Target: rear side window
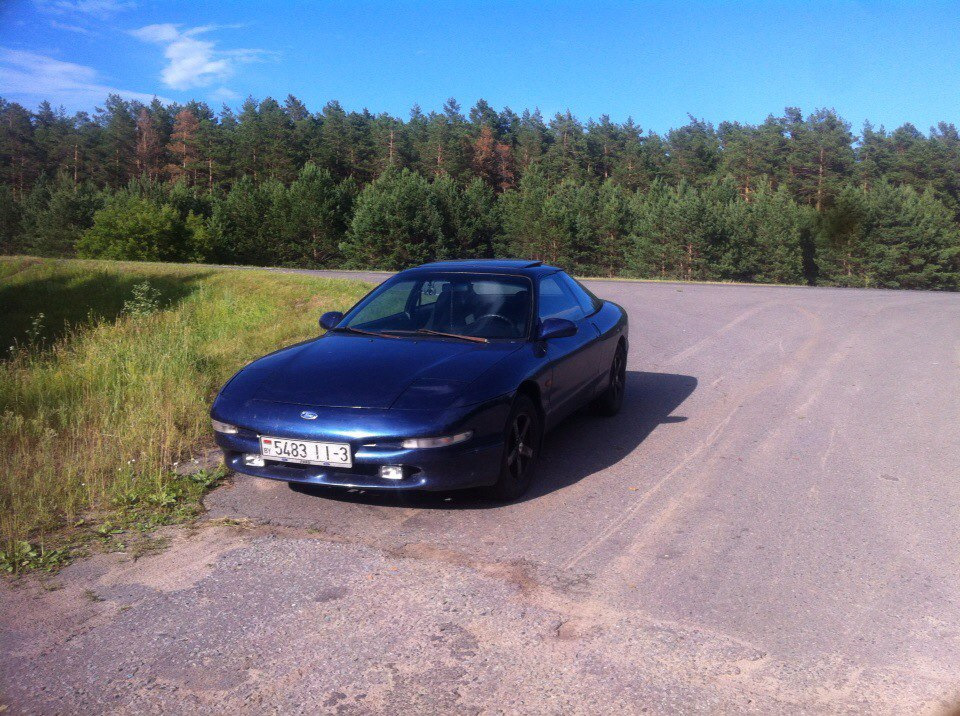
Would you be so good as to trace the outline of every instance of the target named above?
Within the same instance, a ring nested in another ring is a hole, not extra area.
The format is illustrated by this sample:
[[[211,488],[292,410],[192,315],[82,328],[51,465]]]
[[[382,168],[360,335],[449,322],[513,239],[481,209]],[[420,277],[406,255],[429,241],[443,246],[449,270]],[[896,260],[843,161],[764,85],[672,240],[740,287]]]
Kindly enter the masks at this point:
[[[576,297],[568,285],[561,278],[561,274],[551,274],[540,281],[539,307],[539,319],[544,320],[550,318],[562,318],[573,321],[577,321],[584,317],[585,313]]]
[[[579,304],[586,315],[591,315],[602,308],[602,300],[598,298],[594,295],[577,281],[566,274],[560,274],[576,298]]]

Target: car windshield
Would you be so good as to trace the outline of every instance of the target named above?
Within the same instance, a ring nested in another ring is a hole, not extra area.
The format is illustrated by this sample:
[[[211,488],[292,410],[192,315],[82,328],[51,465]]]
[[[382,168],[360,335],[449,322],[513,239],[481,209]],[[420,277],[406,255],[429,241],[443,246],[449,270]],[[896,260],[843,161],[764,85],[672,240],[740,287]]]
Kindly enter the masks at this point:
[[[338,328],[398,335],[412,334],[421,335],[446,334],[484,339],[521,339],[527,336],[531,306],[531,282],[524,277],[489,274],[446,274],[436,273],[395,280],[381,286],[348,315]]]

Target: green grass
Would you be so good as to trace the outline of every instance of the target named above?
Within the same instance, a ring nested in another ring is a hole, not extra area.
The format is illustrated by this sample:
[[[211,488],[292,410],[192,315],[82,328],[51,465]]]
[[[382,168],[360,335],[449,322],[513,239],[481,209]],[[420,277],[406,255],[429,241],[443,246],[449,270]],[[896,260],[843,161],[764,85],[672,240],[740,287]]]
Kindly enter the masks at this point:
[[[171,468],[211,443],[207,410],[218,388],[238,367],[271,350],[318,334],[317,317],[326,310],[345,310],[369,289],[364,283],[296,275],[173,265],[0,257],[0,335],[5,353],[0,364],[0,570],[17,571],[31,567],[55,567],[65,558],[64,545],[95,542],[108,535],[112,545],[133,529],[145,530],[196,514],[202,494],[220,478],[220,473],[179,476]]]

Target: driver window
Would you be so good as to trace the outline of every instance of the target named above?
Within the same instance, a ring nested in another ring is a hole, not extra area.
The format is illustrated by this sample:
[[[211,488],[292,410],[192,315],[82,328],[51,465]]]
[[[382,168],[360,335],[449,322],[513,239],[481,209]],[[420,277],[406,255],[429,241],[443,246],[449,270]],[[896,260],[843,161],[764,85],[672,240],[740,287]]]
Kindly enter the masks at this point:
[[[433,281],[424,281],[421,286],[418,296],[418,306],[423,307],[430,306],[436,302],[444,286],[449,285],[448,281],[431,280]]]
[[[357,327],[367,326],[383,319],[403,313],[406,309],[406,303],[413,288],[413,281],[399,281],[381,292],[377,297],[361,309],[350,323]]]
[[[552,318],[562,318],[573,321],[578,321],[585,315],[579,303],[568,287],[558,280],[558,275],[554,274],[546,277],[540,281],[539,308],[539,316],[541,320]]]

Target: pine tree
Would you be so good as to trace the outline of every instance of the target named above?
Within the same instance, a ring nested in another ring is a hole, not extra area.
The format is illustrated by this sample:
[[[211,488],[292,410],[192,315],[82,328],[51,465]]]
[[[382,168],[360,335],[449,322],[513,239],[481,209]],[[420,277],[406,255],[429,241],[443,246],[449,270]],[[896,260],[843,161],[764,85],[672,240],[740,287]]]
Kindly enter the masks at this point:
[[[587,146],[582,124],[568,111],[563,114],[557,113],[549,124],[550,145],[544,154],[542,162],[550,178],[557,181],[567,178],[581,179],[586,173]]]
[[[630,194],[610,178],[601,184],[598,190],[596,200],[595,231],[596,240],[594,264],[602,274],[611,277],[619,275],[625,270],[629,248],[628,238],[633,221],[630,204]]]
[[[42,180],[36,183],[27,199],[22,205],[20,223],[21,235],[19,243],[21,250],[30,254],[44,256],[73,256],[75,244],[82,233],[92,225],[94,213],[103,205],[103,197],[87,182],[74,187],[72,179],[68,174],[61,174],[54,180]]]
[[[219,262],[252,265],[274,265],[280,263],[275,237],[269,235],[264,218],[273,215],[273,201],[274,197],[264,185],[259,185],[248,175],[235,182],[228,193],[214,202],[209,225],[213,259]]]
[[[720,253],[713,261],[719,279],[767,283],[803,283],[805,279],[804,251],[814,232],[815,220],[810,209],[797,205],[784,187],[774,189],[770,180],[763,180],[753,188],[749,201],[743,200],[728,202],[723,206],[724,235],[725,241]]]
[[[368,185],[358,196],[348,236],[341,248],[349,265],[385,269],[400,269],[444,257],[447,241],[442,232],[443,219],[429,183],[419,174],[404,169],[387,171]]]
[[[9,186],[0,184],[0,254],[13,254],[22,252],[22,233],[20,224],[21,206],[13,197],[13,193]]]
[[[692,186],[705,185],[713,179],[720,162],[720,141],[712,124],[688,115],[689,122],[681,128],[671,130],[667,135],[666,142],[669,159],[668,167],[676,183],[685,182]]]
[[[820,109],[804,119],[797,108],[787,108],[786,113],[786,126],[789,133],[789,172],[786,180],[795,197],[821,211],[831,205],[846,181],[852,177],[855,157],[852,147],[854,138],[850,131],[850,125],[837,116],[834,110]]]
[[[590,121],[587,126],[586,142],[589,160],[588,173],[605,180],[612,177],[616,166],[622,161],[625,144],[625,130],[611,121],[609,115],[603,114],[598,122]]]
[[[42,101],[33,117],[33,142],[36,147],[41,171],[48,176],[55,176],[67,169],[73,152],[71,137],[74,131],[73,122],[66,116],[62,107],[55,111],[47,101]]]
[[[115,193],[94,215],[93,224],[77,241],[77,253],[83,257],[122,260],[169,261],[194,260],[192,226],[181,218],[173,207],[127,191],[122,190]]]
[[[688,280],[702,280],[715,278],[709,259],[716,254],[723,240],[723,223],[719,205],[707,201],[702,194],[684,182],[674,189],[658,181],[647,194],[637,194],[632,207],[635,219],[630,239],[633,245],[627,264],[635,275],[663,278],[676,278]]]
[[[141,107],[137,116],[137,128],[136,161],[138,173],[145,174],[149,178],[154,179],[158,177],[162,165],[163,153],[163,147],[160,141],[160,137],[149,112],[146,107]]]
[[[248,97],[243,103],[239,114],[236,119],[236,127],[233,133],[233,148],[236,153],[235,162],[238,176],[249,175],[255,182],[264,178],[268,175],[264,168],[265,138],[261,127],[258,104],[252,97]]]
[[[183,180],[192,185],[196,183],[200,168],[198,144],[199,140],[200,124],[196,115],[190,109],[184,109],[176,114],[174,126],[167,149],[173,160],[167,167],[167,173],[173,181]]]
[[[623,143],[620,159],[612,166],[611,176],[618,184],[632,191],[647,191],[655,180],[665,178],[665,155],[660,138],[654,134],[644,138],[642,129],[633,122],[631,117],[621,128]]]
[[[858,188],[847,188],[831,212],[823,230],[823,248],[820,262],[826,281],[847,285],[898,288],[957,289],[960,273],[960,232],[950,211],[935,196],[931,188],[920,194],[911,187],[895,186],[883,181],[868,192]]]
[[[23,200],[33,183],[40,174],[40,165],[37,148],[33,138],[34,131],[29,112],[19,104],[7,102],[0,97],[0,161],[0,177],[11,189],[15,200]]]
[[[512,152],[509,145],[504,142],[497,141],[490,126],[484,125],[480,130],[479,134],[473,145],[473,154],[472,167],[474,174],[496,190],[502,192],[514,186],[514,173]]]
[[[258,136],[257,144],[261,149],[261,162],[265,176],[287,183],[295,177],[298,167],[298,157],[303,156],[303,148],[296,146],[294,142],[294,124],[290,115],[272,98],[268,97],[261,102],[258,108],[256,129]]]
[[[886,130],[882,126],[876,131],[868,120],[863,125],[860,142],[855,154],[857,161],[856,180],[861,187],[868,190],[882,180],[888,172],[893,160],[892,149]]]
[[[520,122],[514,134],[516,143],[515,155],[521,173],[540,159],[546,150],[549,141],[547,127],[538,108],[532,113],[525,109],[520,118]]]
[[[336,179],[344,179],[352,175],[352,166],[350,162],[351,152],[351,132],[347,116],[338,102],[333,101],[326,104],[323,109],[318,152],[318,166],[327,169]]]
[[[319,267],[335,265],[339,257],[339,246],[345,236],[352,209],[352,197],[349,188],[337,183],[329,171],[307,163],[288,189],[289,213],[284,219],[284,240],[280,255],[285,265]]]
[[[544,206],[550,195],[549,183],[545,172],[540,164],[533,164],[525,172],[518,185],[517,189],[506,192],[500,196],[500,209],[503,232],[495,248],[497,255],[504,256],[514,256],[540,260],[555,261],[558,252],[552,242],[547,219],[544,214]]]
[[[112,94],[107,97],[103,108],[97,108],[97,122],[102,128],[101,142],[99,142],[100,156],[99,160],[103,166],[107,186],[118,187],[124,185],[132,177],[136,175],[136,145],[137,135],[135,118],[132,106],[118,95]]]
[[[787,141],[784,133],[782,121],[770,117],[759,127],[726,122],[720,125],[718,135],[722,149],[721,172],[735,182],[743,201],[751,201],[753,193],[761,183],[767,182],[773,187],[777,186],[783,177]]]

